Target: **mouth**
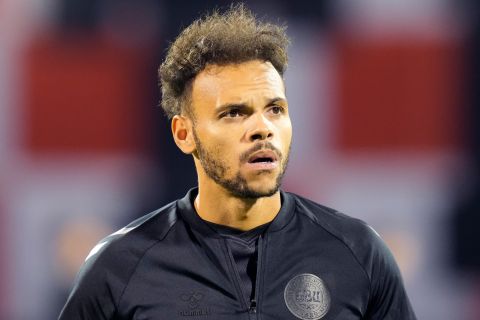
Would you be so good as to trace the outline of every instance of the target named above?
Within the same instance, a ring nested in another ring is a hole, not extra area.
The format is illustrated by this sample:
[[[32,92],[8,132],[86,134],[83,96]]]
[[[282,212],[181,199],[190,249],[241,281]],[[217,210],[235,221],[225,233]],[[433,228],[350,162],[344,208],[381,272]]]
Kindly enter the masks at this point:
[[[278,166],[278,157],[274,151],[270,150],[262,150],[257,152],[256,152],[249,157],[247,161],[247,166],[254,170],[272,170]]]
[[[248,163],[272,163],[277,161],[278,159],[277,155],[273,151],[269,150],[263,150],[258,152],[257,152],[252,155],[248,158]]]

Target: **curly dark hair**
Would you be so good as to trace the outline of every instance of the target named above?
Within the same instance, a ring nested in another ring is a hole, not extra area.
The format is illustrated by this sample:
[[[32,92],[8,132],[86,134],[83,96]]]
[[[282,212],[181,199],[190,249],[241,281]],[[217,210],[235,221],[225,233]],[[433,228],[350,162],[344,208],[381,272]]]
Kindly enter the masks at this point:
[[[193,78],[209,64],[222,65],[234,63],[240,63],[257,59],[270,62],[282,77],[288,63],[287,50],[289,40],[285,32],[286,27],[257,20],[253,13],[242,4],[238,4],[221,13],[217,10],[195,21],[180,33],[168,50],[166,57],[159,69],[159,76],[162,94],[161,105],[169,118],[184,112],[193,116],[190,104],[191,85]]]

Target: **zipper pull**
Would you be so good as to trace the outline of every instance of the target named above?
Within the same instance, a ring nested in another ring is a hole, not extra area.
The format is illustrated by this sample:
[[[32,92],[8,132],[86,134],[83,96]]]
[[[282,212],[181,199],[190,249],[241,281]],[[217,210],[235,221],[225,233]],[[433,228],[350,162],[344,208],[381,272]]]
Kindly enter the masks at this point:
[[[249,309],[249,313],[256,314],[257,309],[256,308],[256,303],[255,299],[252,299],[251,302]]]

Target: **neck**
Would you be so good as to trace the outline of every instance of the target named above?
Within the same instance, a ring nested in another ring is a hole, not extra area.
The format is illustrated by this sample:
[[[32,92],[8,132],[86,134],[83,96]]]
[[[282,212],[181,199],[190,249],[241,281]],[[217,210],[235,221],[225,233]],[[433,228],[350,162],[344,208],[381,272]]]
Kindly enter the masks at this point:
[[[269,197],[253,198],[240,198],[233,195],[219,185],[215,184],[210,186],[205,186],[199,185],[199,191],[194,203],[197,212],[201,218],[207,221],[241,230],[249,230],[269,222],[273,220],[281,208],[280,192],[277,191],[274,195]]]

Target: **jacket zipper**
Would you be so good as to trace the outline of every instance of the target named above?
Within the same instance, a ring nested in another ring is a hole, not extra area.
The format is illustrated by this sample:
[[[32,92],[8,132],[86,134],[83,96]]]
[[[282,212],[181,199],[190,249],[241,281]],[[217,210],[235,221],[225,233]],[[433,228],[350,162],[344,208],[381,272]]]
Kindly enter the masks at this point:
[[[222,239],[222,247],[224,248],[227,259],[228,266],[233,276],[234,285],[241,302],[248,311],[249,319],[254,320],[259,320],[260,318],[257,312],[258,310],[258,293],[260,285],[261,269],[262,265],[263,245],[263,235],[260,235],[258,240],[257,267],[256,273],[255,288],[254,299],[247,301],[245,300],[243,292],[240,286],[239,279],[239,275],[237,270],[235,266],[235,262],[228,246],[225,239]]]
[[[250,310],[248,303],[245,299],[243,292],[240,285],[240,279],[237,268],[236,268],[234,259],[232,254],[227,244],[225,239],[222,239],[222,244],[226,255],[228,267],[232,276],[233,283],[239,299],[241,303],[243,308]]]
[[[264,240],[263,239],[263,235],[261,234],[258,239],[258,243],[257,248],[258,246],[257,259],[257,264],[255,284],[255,288],[254,297],[250,302],[249,312],[251,320],[252,319],[260,319],[259,315],[257,313],[258,299],[258,295],[260,284],[262,272],[261,270],[262,266],[263,244]]]

